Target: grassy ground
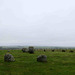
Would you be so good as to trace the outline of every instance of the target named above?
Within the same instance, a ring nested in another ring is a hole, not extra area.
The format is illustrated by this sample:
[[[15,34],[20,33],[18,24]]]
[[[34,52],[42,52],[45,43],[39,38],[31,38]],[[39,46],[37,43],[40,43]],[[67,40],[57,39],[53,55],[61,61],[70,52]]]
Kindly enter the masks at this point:
[[[53,52],[49,51],[44,52],[42,51],[35,51],[35,52],[34,54],[24,53],[20,50],[11,50],[10,52],[14,57],[16,61],[14,62],[4,62],[4,56],[7,51],[8,50],[0,50],[0,75],[75,75],[75,53],[64,52],[58,51]],[[37,62],[36,59],[38,55],[40,55],[43,54],[47,55],[47,58],[48,62],[46,63]]]

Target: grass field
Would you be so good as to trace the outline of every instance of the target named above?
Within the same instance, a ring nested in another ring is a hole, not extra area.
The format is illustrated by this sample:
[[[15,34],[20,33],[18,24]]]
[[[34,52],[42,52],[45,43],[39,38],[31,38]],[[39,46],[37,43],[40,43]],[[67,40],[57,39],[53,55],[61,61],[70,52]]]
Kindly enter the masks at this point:
[[[10,53],[14,56],[15,60],[15,62],[4,62],[4,56],[7,51],[8,50],[0,50],[0,75],[75,75],[75,53],[65,52],[57,51],[53,52],[49,51],[43,52],[45,51],[35,51],[35,52],[34,54],[24,53],[20,50],[11,50]],[[45,63],[39,62],[38,63],[36,59],[38,55],[40,55],[43,54],[47,55],[47,59],[49,61]]]

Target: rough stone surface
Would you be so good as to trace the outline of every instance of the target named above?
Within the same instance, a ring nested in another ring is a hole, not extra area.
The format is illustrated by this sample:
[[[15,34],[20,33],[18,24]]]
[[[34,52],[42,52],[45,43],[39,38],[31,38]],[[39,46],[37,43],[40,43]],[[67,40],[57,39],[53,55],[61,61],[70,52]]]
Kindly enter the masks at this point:
[[[37,61],[40,62],[47,62],[47,56],[45,55],[41,55],[37,57]]]
[[[32,47],[29,47],[29,51],[27,51],[31,54],[35,53],[34,52],[34,47],[30,46]]]
[[[6,55],[5,53],[4,60],[4,61],[9,62],[15,61],[14,57],[10,54],[8,52]]]

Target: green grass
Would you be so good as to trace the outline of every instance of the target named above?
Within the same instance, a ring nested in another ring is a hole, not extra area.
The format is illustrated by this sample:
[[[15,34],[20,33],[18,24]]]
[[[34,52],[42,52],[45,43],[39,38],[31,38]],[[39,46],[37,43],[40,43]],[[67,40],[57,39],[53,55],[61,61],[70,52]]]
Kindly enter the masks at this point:
[[[35,51],[35,52],[34,54],[24,53],[20,50],[11,50],[10,53],[14,56],[15,60],[15,62],[4,62],[4,56],[7,51],[8,50],[0,50],[0,75],[75,75],[75,53],[64,52],[58,51],[53,52],[49,51],[44,52],[42,51]],[[36,59],[38,55],[40,55],[43,54],[47,55],[47,59],[48,61],[47,63],[37,62],[37,59]]]

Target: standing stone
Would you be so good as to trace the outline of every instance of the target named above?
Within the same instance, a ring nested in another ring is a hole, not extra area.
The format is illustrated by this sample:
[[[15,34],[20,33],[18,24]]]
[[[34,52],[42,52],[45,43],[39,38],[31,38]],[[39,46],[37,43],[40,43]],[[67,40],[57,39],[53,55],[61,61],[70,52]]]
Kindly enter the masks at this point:
[[[34,53],[34,47],[30,46],[29,49],[29,53],[32,54]]]
[[[40,62],[47,62],[47,56],[45,55],[41,55],[37,57],[37,61]]]
[[[5,53],[4,60],[4,61],[9,62],[15,61],[14,57],[10,54],[8,52],[6,55]]]

